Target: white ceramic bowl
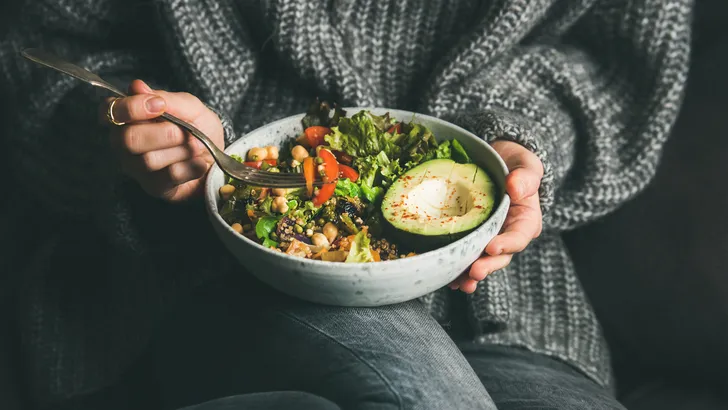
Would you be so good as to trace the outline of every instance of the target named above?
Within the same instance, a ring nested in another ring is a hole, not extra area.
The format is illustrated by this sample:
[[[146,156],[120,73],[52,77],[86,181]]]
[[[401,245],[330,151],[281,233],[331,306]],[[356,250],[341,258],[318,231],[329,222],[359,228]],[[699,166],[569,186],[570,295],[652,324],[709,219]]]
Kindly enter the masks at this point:
[[[408,258],[372,263],[341,263],[317,261],[295,257],[268,249],[233,231],[218,214],[219,188],[225,184],[225,176],[218,166],[213,166],[206,180],[206,206],[211,221],[224,246],[237,258],[245,270],[241,269],[240,274],[246,274],[245,269],[274,288],[298,298],[324,304],[344,306],[379,306],[407,301],[423,296],[448,284],[477,259],[487,244],[500,230],[506,217],[510,201],[504,190],[507,168],[500,156],[484,141],[464,129],[434,117],[398,110],[366,107],[362,108],[346,108],[348,116],[365,108],[378,116],[387,112],[400,122],[413,120],[430,128],[438,140],[457,138],[476,164],[486,170],[498,187],[498,199],[493,213],[483,224],[466,236],[444,247]],[[228,147],[224,152],[244,156],[250,148],[271,145],[281,145],[284,141],[302,133],[301,114],[279,120],[250,132]]]

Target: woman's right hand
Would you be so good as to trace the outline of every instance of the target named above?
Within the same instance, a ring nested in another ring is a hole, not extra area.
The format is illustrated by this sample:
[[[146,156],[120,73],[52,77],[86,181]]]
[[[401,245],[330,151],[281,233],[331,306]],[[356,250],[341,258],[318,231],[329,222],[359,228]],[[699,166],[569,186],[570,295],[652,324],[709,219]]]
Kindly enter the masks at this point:
[[[146,192],[153,196],[172,202],[178,202],[200,195],[204,185],[204,178],[214,161],[211,155],[200,141],[178,126],[166,120],[160,121],[156,120],[164,111],[194,125],[208,136],[219,148],[224,149],[224,131],[219,117],[194,96],[187,93],[176,93],[154,90],[140,80],[134,80],[129,87],[130,96],[118,99],[112,108],[115,121],[126,123],[120,127],[109,123],[106,113],[113,98],[108,99],[101,104],[100,111],[103,121],[110,125],[110,141],[113,149],[118,155],[123,172],[137,181]]]

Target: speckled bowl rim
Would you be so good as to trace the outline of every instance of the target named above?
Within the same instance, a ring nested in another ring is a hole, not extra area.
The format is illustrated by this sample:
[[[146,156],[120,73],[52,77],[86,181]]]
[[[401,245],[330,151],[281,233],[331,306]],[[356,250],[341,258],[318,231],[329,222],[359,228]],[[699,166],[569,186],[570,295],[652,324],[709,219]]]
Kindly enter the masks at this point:
[[[311,267],[324,266],[334,267],[341,266],[343,262],[334,262],[314,260],[299,257],[272,250],[236,232],[222,219],[217,208],[217,192],[211,192],[212,179],[222,171],[217,164],[213,164],[205,179],[205,205],[208,212],[223,228],[244,242],[255,247],[261,251],[302,265]],[[495,157],[506,177],[509,173],[505,163],[501,157],[487,142],[461,127],[433,116],[403,110],[378,107],[343,107],[348,112],[358,112],[362,110],[379,111],[388,111],[406,114],[413,122],[417,118],[423,118],[459,132],[472,138],[488,152]],[[467,235],[445,246],[417,255],[400,259],[375,262],[377,264],[384,264],[390,267],[402,267],[432,257],[434,253],[447,252],[451,249],[459,247],[466,239],[478,234],[482,230],[486,229],[486,223],[502,208],[510,205],[510,200],[504,200],[508,195],[503,188],[503,194],[497,200],[498,204],[489,217],[474,230]],[[229,154],[236,145],[241,144],[246,135],[260,132],[267,128],[272,128],[279,124],[302,118],[306,113],[299,113],[271,122],[255,129],[242,136],[232,144],[225,148],[225,152]],[[367,265],[373,262],[357,262],[344,264],[348,267]],[[341,275],[348,275],[348,273],[341,270]],[[383,269],[376,271],[387,272]]]

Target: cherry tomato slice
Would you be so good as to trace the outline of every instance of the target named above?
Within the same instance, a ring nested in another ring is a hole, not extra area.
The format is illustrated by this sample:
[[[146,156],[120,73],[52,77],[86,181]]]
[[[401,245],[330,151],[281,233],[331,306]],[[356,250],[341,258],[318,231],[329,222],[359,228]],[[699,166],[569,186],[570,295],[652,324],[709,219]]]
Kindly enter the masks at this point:
[[[358,180],[359,176],[358,172],[352,168],[348,166],[343,164],[339,164],[339,177],[342,178],[347,178],[351,180],[352,182],[356,182]]]
[[[313,196],[313,184],[315,177],[315,171],[316,167],[315,166],[313,157],[309,157],[304,158],[303,165],[303,172],[306,183],[306,185],[309,196]]]
[[[258,169],[260,169],[263,161],[247,161],[249,162],[244,162],[245,165]],[[272,166],[276,166],[277,164],[277,160],[275,159],[265,159],[267,160],[263,160],[269,165]]]
[[[324,165],[324,176],[323,178],[325,183],[331,182],[335,184],[338,178],[339,172],[339,164],[331,151],[327,149],[320,149],[318,153],[318,157],[322,158]]]
[[[305,129],[304,133],[309,146],[313,148],[324,144],[324,137],[328,134],[332,132],[330,128],[321,126],[312,126]]]
[[[324,185],[319,188],[318,193],[312,200],[313,205],[317,207],[323,205],[326,201],[332,197],[335,191],[335,183],[330,183]]]
[[[333,153],[326,149],[320,149],[318,155],[323,161],[324,165],[324,177],[323,177],[325,184],[319,188],[318,194],[314,197],[312,201],[315,206],[320,206],[333,196],[335,189],[336,182],[338,179],[339,169],[339,165]]]

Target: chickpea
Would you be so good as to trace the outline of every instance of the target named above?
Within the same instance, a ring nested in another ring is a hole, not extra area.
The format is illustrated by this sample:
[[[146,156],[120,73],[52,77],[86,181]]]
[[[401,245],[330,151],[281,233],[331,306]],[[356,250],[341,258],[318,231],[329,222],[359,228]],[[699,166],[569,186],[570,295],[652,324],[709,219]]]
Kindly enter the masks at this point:
[[[285,196],[287,193],[287,189],[285,188],[273,188],[272,190],[272,194],[275,196]]]
[[[257,147],[250,149],[248,153],[248,159],[251,161],[261,161],[266,159],[268,154],[267,150],[264,148]]]
[[[226,200],[230,198],[235,191],[235,187],[231,184],[227,184],[222,186],[219,190],[219,195],[220,193],[221,198]]]
[[[314,233],[311,237],[311,241],[314,246],[328,247],[330,245],[329,241],[326,236],[321,233]]]
[[[302,162],[305,158],[309,157],[309,154],[307,149],[300,145],[295,145],[297,146],[293,147],[291,152],[293,159],[299,162]]]
[[[237,232],[237,233],[241,234],[243,231],[243,227],[242,225],[238,223],[235,223],[231,225],[231,228]]]
[[[333,242],[336,238],[338,234],[338,230],[337,226],[330,222],[327,222],[323,227],[322,229],[323,235],[327,238],[329,242]]]
[[[275,212],[286,213],[288,210],[288,206],[286,198],[282,196],[277,196],[279,197],[274,198],[272,203],[271,205],[271,209]]]
[[[267,155],[266,159],[276,159],[276,161],[279,157],[279,148],[274,146],[268,146],[267,148],[266,146]]]

